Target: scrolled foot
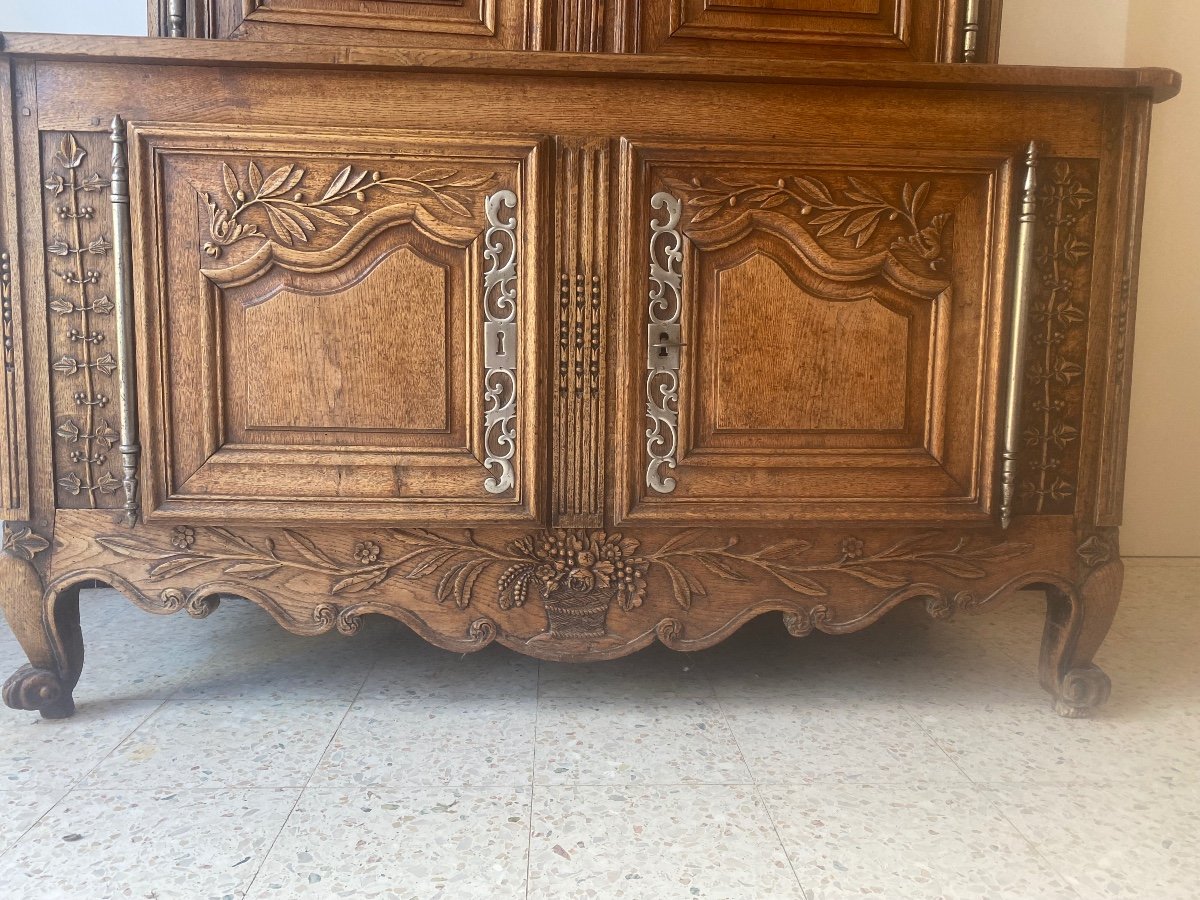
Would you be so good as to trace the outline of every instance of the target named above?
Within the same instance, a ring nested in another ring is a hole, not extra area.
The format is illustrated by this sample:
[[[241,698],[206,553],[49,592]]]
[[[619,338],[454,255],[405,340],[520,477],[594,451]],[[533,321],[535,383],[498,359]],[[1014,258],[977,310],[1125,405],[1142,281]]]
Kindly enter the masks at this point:
[[[27,665],[17,670],[3,685],[3,701],[9,707],[20,710],[39,710],[45,719],[67,719],[75,713],[75,706],[71,691],[65,688],[59,677],[53,672]]]
[[[1106,703],[1109,698],[1111,690],[1111,682],[1108,676],[1094,664],[1069,670],[1062,680],[1054,703],[1055,711],[1061,716],[1069,718],[1085,718],[1090,716],[1094,710]]]

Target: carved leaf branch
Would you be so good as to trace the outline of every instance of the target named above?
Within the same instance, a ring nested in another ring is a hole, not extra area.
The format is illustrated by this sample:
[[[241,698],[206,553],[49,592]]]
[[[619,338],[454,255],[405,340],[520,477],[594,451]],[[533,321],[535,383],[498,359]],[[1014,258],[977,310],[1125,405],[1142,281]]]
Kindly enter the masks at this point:
[[[238,175],[228,163],[222,162],[223,187],[231,205],[228,209],[206,193],[202,194],[210,215],[210,239],[204,246],[205,253],[213,257],[219,256],[223,248],[250,237],[269,239],[262,221],[246,221],[245,215],[253,210],[260,212],[273,239],[290,246],[307,242],[320,223],[345,228],[359,214],[370,193],[380,192],[434,204],[451,213],[464,217],[472,215],[472,191],[494,179],[494,173],[465,174],[456,169],[440,168],[427,169],[410,176],[385,177],[380,171],[367,169],[356,172],[349,164],[335,174],[323,191],[313,194],[304,189],[305,169],[293,163],[284,164],[265,176],[257,162],[251,161],[247,166],[244,188]]]
[[[264,537],[262,547],[221,526],[204,529],[214,547],[196,548],[194,529],[179,527],[173,533],[174,552],[168,551],[147,538],[124,536],[104,536],[96,539],[100,546],[120,556],[151,562],[148,574],[152,580],[168,579],[207,566],[218,567],[225,574],[256,580],[288,570],[328,576],[331,581],[330,594],[353,593],[380,584],[390,576],[396,564],[374,562],[357,564],[340,562],[321,549],[308,537],[288,529],[281,531],[286,547],[281,549],[272,537]]]
[[[739,582],[748,581],[743,572],[747,567],[768,575],[793,592],[810,597],[823,597],[829,595],[829,587],[811,576],[817,574],[842,574],[879,588],[898,589],[913,583],[905,571],[888,571],[889,567],[923,567],[960,578],[975,579],[986,577],[985,563],[1007,560],[1022,555],[1032,549],[1028,544],[1006,543],[983,547],[970,547],[966,538],[960,538],[947,546],[942,535],[932,532],[901,540],[881,551],[865,554],[863,542],[854,538],[843,539],[838,557],[830,560],[811,562],[808,555],[813,545],[802,539],[783,540],[752,552],[737,550],[738,538],[715,536],[693,529],[675,536],[647,558],[650,563],[660,565],[670,578],[677,603],[689,609],[694,596],[706,596],[707,588],[695,573],[681,564],[691,562],[725,580]]]
[[[98,537],[99,546],[120,556],[147,562],[150,580],[165,580],[207,567],[251,581],[289,571],[327,576],[331,595],[360,592],[378,586],[396,574],[415,582],[436,576],[435,600],[465,609],[472,604],[480,579],[494,567],[504,567],[496,582],[496,599],[502,610],[523,606],[537,589],[544,600],[567,587],[578,594],[604,596],[627,611],[643,604],[648,573],[657,566],[669,578],[675,602],[685,610],[710,591],[705,575],[735,583],[748,583],[750,573],[766,574],[788,590],[803,597],[826,597],[831,591],[826,581],[813,576],[843,575],[882,589],[897,590],[915,583],[911,570],[923,568],[964,579],[985,578],[988,564],[1012,559],[1032,550],[1029,544],[1007,543],[976,547],[966,538],[953,539],[936,532],[908,537],[870,554],[853,536],[843,540],[835,557],[813,560],[811,541],[787,538],[752,551],[740,549],[738,538],[696,528],[676,534],[651,554],[638,555],[639,542],[617,533],[571,529],[531,533],[498,549],[479,542],[469,528],[458,538],[419,529],[396,529],[387,533],[403,548],[394,559],[383,559],[383,549],[371,540],[357,543],[353,562],[340,561],[302,533],[283,528],[281,543],[266,535],[258,544],[223,527],[202,528],[202,546],[194,529],[179,526],[171,534],[172,551],[146,537],[122,535]]]
[[[944,264],[942,235],[951,218],[950,213],[939,213],[924,221],[921,215],[931,190],[930,181],[915,186],[905,181],[899,198],[890,200],[877,188],[852,175],[847,178],[848,186],[836,193],[820,180],[812,176],[792,175],[767,183],[716,176],[706,183],[695,177],[689,181],[667,178],[663,182],[677,193],[686,197],[689,205],[695,209],[690,222],[700,224],[726,211],[751,208],[774,209],[788,205],[799,208],[799,213],[815,231],[818,238],[839,232],[859,249],[867,246],[883,223],[899,223],[905,233],[894,238],[890,245],[892,250],[905,250],[924,260],[932,271]]]

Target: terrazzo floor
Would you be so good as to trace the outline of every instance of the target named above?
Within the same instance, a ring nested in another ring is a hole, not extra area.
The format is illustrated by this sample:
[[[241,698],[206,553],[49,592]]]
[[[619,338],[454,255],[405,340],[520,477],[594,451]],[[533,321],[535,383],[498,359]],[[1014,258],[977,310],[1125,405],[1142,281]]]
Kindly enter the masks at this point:
[[[1200,561],[1133,560],[1129,563],[1124,605],[1099,660],[1115,681],[1113,700],[1095,720],[1071,721],[1053,716],[1034,676],[1042,613],[1036,600],[949,623],[930,622],[918,608],[898,611],[875,628],[847,637],[789,638],[775,616],[753,623],[717,649],[686,656],[659,649],[599,665],[540,664],[495,647],[465,659],[433,648],[388,621],[370,621],[358,637],[295,638],[251,605],[231,601],[207,621],[149,617],[108,591],[84,596],[88,659],[74,720],[54,723],[0,709],[0,899],[123,898],[601,898],[768,898],[921,900],[925,898],[1197,898],[1200,887]],[[0,626],[0,668],[6,674],[24,660],[10,634]]]

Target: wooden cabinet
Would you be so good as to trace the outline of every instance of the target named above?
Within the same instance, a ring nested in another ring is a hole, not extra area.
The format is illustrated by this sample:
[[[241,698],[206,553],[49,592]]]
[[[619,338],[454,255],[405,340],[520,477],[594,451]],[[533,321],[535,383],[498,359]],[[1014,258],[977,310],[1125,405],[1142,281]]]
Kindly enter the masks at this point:
[[[539,185],[544,150],[537,140],[473,134],[241,129],[236,147],[228,147],[226,125],[134,128],[134,182],[160,188],[141,195],[143,269],[143,391],[156,405],[147,409],[145,510],[149,519],[302,521],[351,517],[385,522],[445,518],[466,521],[535,521],[540,496],[543,405],[536,382],[543,355],[535,334],[545,318],[535,224],[547,218]]]
[[[662,271],[647,301],[624,307],[626,384],[636,385],[623,407],[618,469],[627,488],[618,516],[635,521],[759,522],[844,521],[985,522],[994,517],[998,406],[1005,377],[1000,338],[1012,311],[1005,295],[1007,235],[1013,189],[1012,158],[997,153],[848,147],[825,144],[708,146],[628,143],[634,189],[627,207],[644,213],[631,235],[629,283],[644,283],[649,272]],[[648,407],[651,437],[641,442]]]
[[[994,62],[997,54],[1002,0],[744,0],[713,3],[706,0],[634,0],[620,5],[595,0],[268,0],[150,0],[150,34],[306,44],[359,44],[422,47],[529,50],[781,58],[861,58],[901,61]]]
[[[791,634],[856,631],[912,599],[938,618],[983,611],[1034,586],[1048,595],[1041,679],[1063,714],[1080,716],[1106,699],[1109,681],[1091,662],[1116,609],[1122,575],[1117,542],[1142,179],[1151,105],[1179,89],[1175,73],[526,54],[357,48],[339,63],[319,64],[288,47],[222,42],[10,36],[5,49],[0,122],[6,348],[0,603],[31,660],[4,688],[8,704],[66,716],[83,659],[76,604],[81,586],[107,582],[150,611],[209,614],[223,595],[249,598],[295,633],[354,632],[364,614],[392,615],[442,647],[469,652],[494,641],[543,659],[610,659],[658,640],[680,651],[712,646],[754,616],[779,612]]]

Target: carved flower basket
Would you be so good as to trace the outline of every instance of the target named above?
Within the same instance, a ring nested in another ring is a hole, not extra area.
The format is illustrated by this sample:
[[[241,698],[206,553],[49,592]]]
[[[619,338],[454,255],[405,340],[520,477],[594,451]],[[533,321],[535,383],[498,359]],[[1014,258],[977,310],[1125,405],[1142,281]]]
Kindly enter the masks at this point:
[[[598,589],[594,588],[581,590],[574,588],[568,581],[548,593],[544,599],[544,604],[550,637],[565,639],[603,638],[607,631],[606,621],[608,612],[617,595],[617,588]]]

